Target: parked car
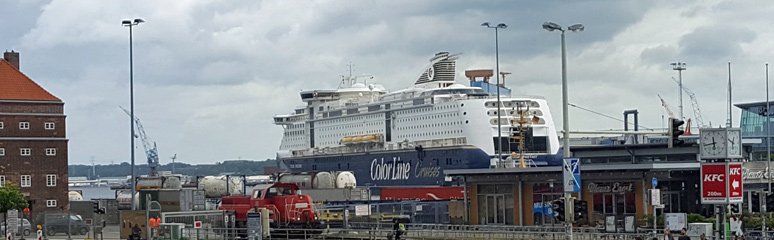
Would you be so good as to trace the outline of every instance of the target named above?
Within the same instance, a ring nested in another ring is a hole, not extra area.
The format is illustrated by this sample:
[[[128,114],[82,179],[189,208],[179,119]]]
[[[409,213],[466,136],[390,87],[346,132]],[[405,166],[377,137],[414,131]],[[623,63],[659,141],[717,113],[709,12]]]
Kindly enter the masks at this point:
[[[28,219],[22,218],[20,218],[18,222],[22,224],[18,225],[18,229],[17,233],[22,234],[24,235],[22,236],[28,236],[30,235],[32,231],[32,226]],[[5,232],[6,230],[5,222],[1,222],[3,223],[0,223],[0,232]]]
[[[45,232],[47,236],[53,236],[59,233],[66,233],[69,231],[69,235],[86,235],[89,231],[89,227],[83,220],[79,215],[65,214],[50,214],[45,217],[44,226]]]

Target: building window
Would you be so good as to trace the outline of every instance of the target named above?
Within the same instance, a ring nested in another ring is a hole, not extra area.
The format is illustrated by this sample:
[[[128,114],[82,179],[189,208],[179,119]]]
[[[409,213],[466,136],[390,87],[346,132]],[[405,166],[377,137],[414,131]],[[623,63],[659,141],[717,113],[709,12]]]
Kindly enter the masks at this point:
[[[29,175],[21,175],[21,187],[31,187],[31,176]]]
[[[44,124],[44,128],[47,130],[51,130],[55,129],[55,123],[53,122],[45,122]]]
[[[57,207],[57,200],[46,200],[46,206],[52,208]]]
[[[5,156],[5,149],[4,148],[0,148],[0,156]]]
[[[30,127],[30,126],[29,122],[19,122],[19,129],[29,129]]]
[[[52,174],[50,174],[46,176],[46,186],[51,187],[57,186],[56,185],[56,175]]]
[[[5,184],[5,176],[0,176],[0,187],[3,187]]]
[[[31,154],[31,149],[29,148],[20,148],[20,155],[23,156],[30,156]]]
[[[45,151],[46,156],[56,156],[56,148],[46,148]]]
[[[1,122],[0,120],[0,129],[3,129],[4,127],[4,122]]]

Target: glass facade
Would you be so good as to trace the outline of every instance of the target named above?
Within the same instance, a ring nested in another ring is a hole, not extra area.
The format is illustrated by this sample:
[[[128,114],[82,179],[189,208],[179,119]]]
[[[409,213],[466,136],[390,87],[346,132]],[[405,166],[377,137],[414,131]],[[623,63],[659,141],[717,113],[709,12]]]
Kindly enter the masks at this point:
[[[757,102],[759,103],[741,104],[735,105],[742,110],[740,121],[740,126],[743,138],[752,139],[756,138],[761,140],[761,144],[752,144],[749,157],[751,161],[762,161],[766,160],[767,145],[766,132],[766,125],[767,119],[766,102]],[[774,134],[774,128],[770,127],[774,124],[774,119],[769,119],[769,133]],[[774,102],[769,104],[774,106]],[[769,114],[768,118],[771,118],[771,114]]]
[[[512,225],[514,224],[515,215],[514,214],[514,189],[515,185],[511,184],[482,184],[478,186],[478,208],[479,224]]]

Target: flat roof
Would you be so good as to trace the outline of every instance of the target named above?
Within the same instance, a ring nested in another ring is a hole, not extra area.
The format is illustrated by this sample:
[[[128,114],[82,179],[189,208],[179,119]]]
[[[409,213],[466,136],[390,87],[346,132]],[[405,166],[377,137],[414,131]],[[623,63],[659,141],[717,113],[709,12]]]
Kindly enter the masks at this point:
[[[699,162],[675,162],[673,163],[663,162],[657,163],[625,164],[593,164],[581,165],[581,171],[599,171],[622,170],[697,170],[701,167]],[[512,168],[499,168],[477,169],[460,169],[444,170],[444,174],[449,175],[470,175],[493,174],[508,174],[537,173],[561,172],[562,168],[559,166],[551,166],[549,167]]]
[[[753,107],[765,106],[766,105],[766,101],[760,101],[758,102],[742,103],[734,104],[734,106],[735,106],[742,109],[747,109]],[[769,101],[770,105],[774,105],[774,101]]]

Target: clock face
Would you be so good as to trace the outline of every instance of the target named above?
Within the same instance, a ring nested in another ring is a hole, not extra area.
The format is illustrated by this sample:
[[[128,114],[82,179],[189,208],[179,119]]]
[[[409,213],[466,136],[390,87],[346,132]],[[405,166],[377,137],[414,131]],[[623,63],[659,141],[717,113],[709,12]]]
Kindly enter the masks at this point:
[[[727,142],[724,131],[708,131],[706,130],[701,133],[701,143],[702,157],[707,158],[724,158],[727,151]]]
[[[738,130],[730,130],[729,129],[727,142],[728,146],[728,155],[734,157],[742,157],[741,146],[741,132]]]

